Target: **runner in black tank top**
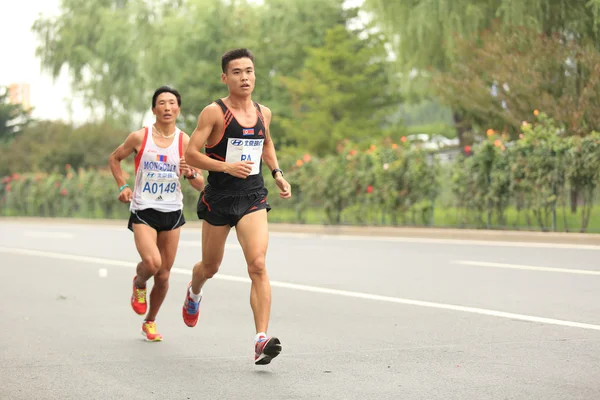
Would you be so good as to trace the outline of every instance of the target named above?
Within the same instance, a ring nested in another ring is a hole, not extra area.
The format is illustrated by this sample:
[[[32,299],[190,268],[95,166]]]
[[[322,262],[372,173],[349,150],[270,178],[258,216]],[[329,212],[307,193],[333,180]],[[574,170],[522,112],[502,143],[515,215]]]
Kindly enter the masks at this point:
[[[210,147],[206,146],[205,154],[214,159],[221,161],[225,161],[227,154],[229,139],[234,138],[247,142],[250,141],[263,143],[265,138],[265,130],[264,118],[257,102],[253,102],[257,113],[256,124],[251,127],[245,127],[240,124],[229,109],[220,98],[215,103],[219,105],[223,113],[224,123],[224,133],[222,138],[217,144]],[[259,173],[255,175],[251,175],[244,179],[235,177],[222,172],[209,171],[208,178],[208,183],[214,188],[222,192],[233,193],[248,193],[264,188],[264,180],[262,174],[262,158],[253,161],[259,164]]]
[[[283,176],[283,172],[279,167],[274,145],[269,127],[272,117],[271,109],[253,101],[251,97],[255,82],[254,57],[248,49],[234,49],[224,54],[221,61],[222,74],[221,79],[228,89],[229,95],[206,106],[199,115],[197,127],[192,135],[185,159],[191,165],[209,172],[208,183],[198,202],[197,215],[202,221],[202,260],[194,265],[191,281],[188,285],[182,309],[183,322],[189,327],[194,327],[200,318],[200,304],[203,297],[202,289],[208,280],[216,274],[222,262],[227,238],[232,226],[236,228],[236,234],[244,255],[251,284],[250,304],[254,318],[255,335],[254,340],[254,361],[256,365],[265,365],[280,354],[282,347],[280,339],[267,333],[269,326],[271,302],[271,289],[266,268],[266,254],[269,240],[267,211],[271,208],[267,202],[267,192],[262,175],[263,164],[268,168],[282,199],[291,199],[291,186]]]

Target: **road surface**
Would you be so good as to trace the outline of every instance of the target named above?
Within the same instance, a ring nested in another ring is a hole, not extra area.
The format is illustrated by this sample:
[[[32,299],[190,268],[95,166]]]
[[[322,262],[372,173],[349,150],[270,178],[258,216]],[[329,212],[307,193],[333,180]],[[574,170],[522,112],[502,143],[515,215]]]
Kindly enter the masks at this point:
[[[221,270],[206,286],[200,321],[194,329],[184,326],[180,312],[191,269],[200,254],[200,230],[184,227],[167,297],[156,323],[165,340],[159,343],[145,342],[139,332],[142,319],[131,310],[129,303],[131,281],[138,258],[130,231],[120,225],[58,224],[0,221],[0,336],[0,399],[444,399],[489,399],[595,400],[600,399],[600,246],[436,240],[375,237],[344,237],[278,233],[271,234],[267,264],[273,287],[272,317],[269,333],[280,337],[284,352],[268,366],[253,365],[253,324],[249,301],[249,286],[242,253],[232,230]],[[100,268],[108,270],[105,278],[99,275]]]

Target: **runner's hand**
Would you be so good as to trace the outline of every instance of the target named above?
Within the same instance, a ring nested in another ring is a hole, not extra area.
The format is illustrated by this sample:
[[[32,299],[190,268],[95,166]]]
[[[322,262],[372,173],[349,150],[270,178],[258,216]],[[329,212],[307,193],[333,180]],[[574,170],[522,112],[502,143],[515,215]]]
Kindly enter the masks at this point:
[[[188,178],[190,178],[193,174],[194,171],[193,170],[186,162],[184,157],[181,157],[180,160],[180,168],[182,172],[182,174]]]
[[[253,161],[239,161],[241,162],[227,163],[225,167],[225,173],[240,178],[244,179],[248,177],[252,170]]]
[[[131,201],[132,199],[132,191],[128,186],[121,191],[119,195],[118,200],[124,203],[127,203]]]
[[[287,199],[291,197],[291,188],[290,184],[282,177],[280,176],[275,179],[276,186],[277,185],[281,191],[280,193],[280,197],[284,199]]]

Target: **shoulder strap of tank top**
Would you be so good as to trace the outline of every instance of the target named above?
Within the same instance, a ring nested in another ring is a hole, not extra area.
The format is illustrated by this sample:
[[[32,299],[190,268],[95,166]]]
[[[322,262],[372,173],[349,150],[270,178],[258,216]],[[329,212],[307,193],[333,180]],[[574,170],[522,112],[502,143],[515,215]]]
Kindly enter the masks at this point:
[[[183,156],[183,131],[182,131],[178,129],[178,144],[179,158],[180,160]],[[179,173],[181,176],[182,172],[181,167],[179,170]]]
[[[227,106],[224,103],[221,99],[218,99],[214,102],[219,105],[224,115],[225,114],[226,114],[228,110]]]
[[[220,98],[214,102],[219,105],[222,111],[224,120],[224,128],[223,132],[226,132],[225,131],[233,119],[234,117],[230,110],[229,109]]]
[[[266,126],[265,123],[264,117],[261,110],[260,106],[257,102],[253,101],[254,105],[257,110],[258,116],[262,123],[262,124]]]
[[[182,131],[178,129],[178,144],[179,156],[180,158],[183,157],[183,133]]]

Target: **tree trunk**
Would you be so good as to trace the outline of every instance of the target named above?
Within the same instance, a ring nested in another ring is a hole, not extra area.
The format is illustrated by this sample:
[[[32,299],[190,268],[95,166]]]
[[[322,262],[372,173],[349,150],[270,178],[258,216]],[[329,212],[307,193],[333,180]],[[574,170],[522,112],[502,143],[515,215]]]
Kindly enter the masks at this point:
[[[462,148],[466,145],[465,140],[465,134],[471,130],[470,124],[464,123],[461,115],[456,111],[453,112],[453,117],[457,133],[457,137],[459,141],[459,147]]]
[[[578,200],[578,190],[576,187],[572,187],[570,191],[570,199],[571,213],[575,214],[577,212]]]

